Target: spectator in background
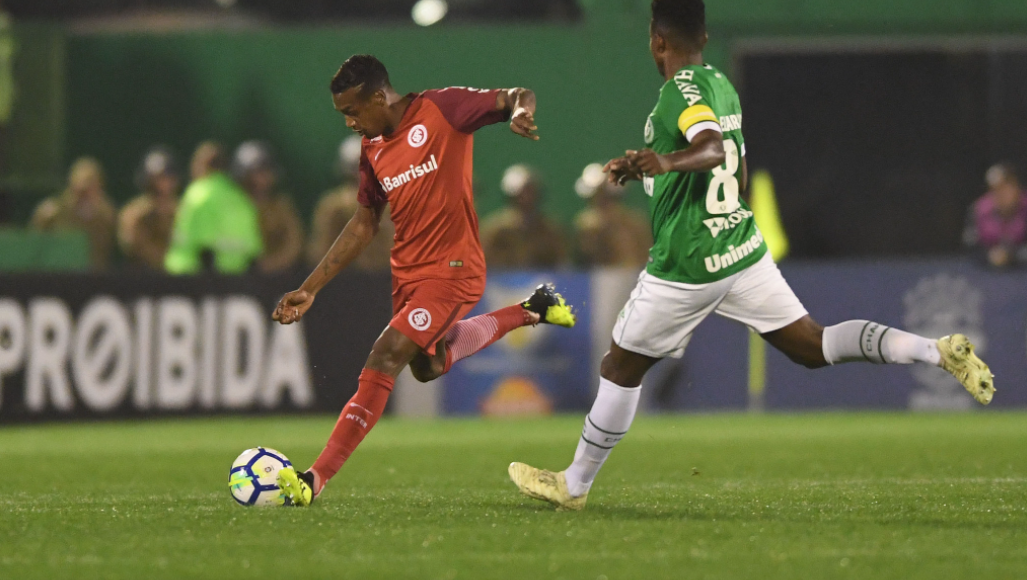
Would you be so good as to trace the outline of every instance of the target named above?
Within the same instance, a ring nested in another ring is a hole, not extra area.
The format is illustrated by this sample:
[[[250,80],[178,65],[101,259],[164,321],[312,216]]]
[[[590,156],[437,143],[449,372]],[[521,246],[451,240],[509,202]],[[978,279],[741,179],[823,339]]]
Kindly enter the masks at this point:
[[[178,204],[178,196],[180,188],[180,172],[174,155],[166,147],[157,146],[150,149],[143,158],[135,176],[136,187],[142,192],[121,210],[118,220],[118,241],[123,253],[132,265],[158,270],[164,270],[165,257],[170,243],[172,228]]]
[[[551,268],[565,264],[567,253],[564,240],[556,225],[541,213],[539,205],[541,182],[536,172],[525,165],[519,164],[510,167],[505,171],[501,183],[502,190],[506,195],[510,205],[489,215],[482,223],[480,237],[489,267],[509,269]]]
[[[171,274],[194,274],[203,271],[215,271],[226,274],[241,274],[247,272],[260,255],[263,249],[257,209],[250,197],[225,173],[227,164],[223,149],[216,143],[204,142],[196,149],[190,166],[193,181],[184,193],[175,216],[170,247],[165,259],[165,268]]]
[[[576,194],[589,201],[589,205],[575,216],[574,225],[577,242],[577,256],[579,264],[586,267],[618,267],[640,269],[646,265],[652,241],[651,229],[645,215],[638,211],[624,206],[622,202],[625,187],[609,183],[600,163],[594,163],[585,167],[575,186]]]
[[[285,271],[297,266],[303,247],[303,234],[302,225],[296,209],[288,195],[277,190],[280,168],[269,145],[260,141],[246,141],[237,148],[232,165],[232,175],[249,195],[257,207],[264,252],[258,263],[261,272],[270,273]]]
[[[324,194],[316,207],[312,222],[312,234],[307,247],[307,260],[310,267],[315,267],[326,254],[332,244],[360,206],[357,197],[359,184],[358,167],[361,148],[361,137],[352,135],[342,142],[339,148],[338,170],[342,181],[340,186]],[[389,218],[389,209],[387,205],[383,212],[378,233],[371,242],[348,267],[370,271],[384,271],[390,269],[390,252],[393,244],[394,226]]]
[[[85,232],[90,244],[90,267],[94,270],[104,270],[110,266],[114,243],[115,211],[105,192],[104,174],[101,166],[95,158],[83,157],[75,161],[69,171],[67,188],[61,193],[46,199],[37,207],[31,220],[31,228],[42,231],[77,230]]]
[[[1000,268],[1015,266],[1027,263],[1027,199],[1024,195],[1017,174],[1010,164],[996,164],[988,169],[985,176],[989,191],[975,202],[970,209],[967,228],[964,234],[964,241],[967,245],[978,249],[990,265]]]

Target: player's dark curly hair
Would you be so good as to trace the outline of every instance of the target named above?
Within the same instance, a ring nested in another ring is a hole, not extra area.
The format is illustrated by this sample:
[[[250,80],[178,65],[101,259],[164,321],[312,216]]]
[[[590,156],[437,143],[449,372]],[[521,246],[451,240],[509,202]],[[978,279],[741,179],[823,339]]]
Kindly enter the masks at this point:
[[[701,46],[706,31],[705,18],[705,6],[703,0],[653,0],[651,4],[653,30],[672,35],[678,39],[692,46]]]
[[[367,95],[390,85],[389,77],[384,64],[372,55],[358,54],[350,57],[342,65],[332,79],[330,86],[331,94],[339,94],[355,87],[362,86],[361,93]]]

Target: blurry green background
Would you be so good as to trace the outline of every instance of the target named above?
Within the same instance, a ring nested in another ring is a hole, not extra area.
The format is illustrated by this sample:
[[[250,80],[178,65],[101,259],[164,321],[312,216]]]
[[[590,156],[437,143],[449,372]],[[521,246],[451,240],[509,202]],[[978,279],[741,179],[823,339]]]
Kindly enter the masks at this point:
[[[478,210],[485,215],[503,202],[497,186],[503,169],[513,162],[526,162],[540,169],[549,187],[545,209],[566,222],[583,204],[573,193],[573,183],[586,163],[610,158],[641,144],[642,126],[661,84],[647,50],[648,2],[641,0],[583,0],[587,18],[579,25],[456,26],[316,27],[167,33],[75,33],[50,25],[15,23],[17,99],[8,135],[8,164],[2,181],[16,196],[16,216],[24,220],[40,197],[60,187],[67,162],[83,153],[97,156],[107,168],[110,195],[120,203],[134,195],[132,176],[142,152],[153,143],[167,143],[186,159],[198,141],[213,137],[233,147],[244,139],[263,138],[275,143],[287,172],[286,185],[307,217],[321,193],[336,182],[333,165],[339,141],[350,134],[331,105],[327,82],[343,60],[355,52],[371,52],[383,60],[400,92],[452,85],[487,87],[527,86],[537,91],[540,143],[530,143],[494,126],[477,134],[476,167]],[[838,2],[834,0],[708,0],[707,9],[711,41],[706,54],[710,62],[731,72],[732,47],[737,40],[767,37],[865,35],[897,36],[1017,33],[1027,28],[1027,3],[1020,0],[933,0]]]

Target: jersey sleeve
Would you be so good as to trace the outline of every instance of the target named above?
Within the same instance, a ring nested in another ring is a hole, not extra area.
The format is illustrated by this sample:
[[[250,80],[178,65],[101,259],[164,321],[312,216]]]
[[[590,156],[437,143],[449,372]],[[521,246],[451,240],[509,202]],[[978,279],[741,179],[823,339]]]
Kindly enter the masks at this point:
[[[388,202],[387,196],[377,178],[373,168],[366,154],[366,151],[362,146],[359,161],[359,172],[360,180],[357,198],[360,205],[377,209],[384,207]]]
[[[469,134],[487,125],[506,121],[510,117],[507,111],[497,110],[496,103],[500,90],[492,89],[479,89],[464,87],[449,87],[442,89],[424,91],[424,96],[438,107],[447,121],[458,131]]]
[[[674,128],[682,134],[688,142],[701,132],[707,130],[713,130],[723,133],[720,123],[711,106],[712,101],[710,93],[711,89],[696,71],[691,69],[683,69],[676,74],[671,83],[666,84],[669,100],[675,105],[670,109],[674,116]]]

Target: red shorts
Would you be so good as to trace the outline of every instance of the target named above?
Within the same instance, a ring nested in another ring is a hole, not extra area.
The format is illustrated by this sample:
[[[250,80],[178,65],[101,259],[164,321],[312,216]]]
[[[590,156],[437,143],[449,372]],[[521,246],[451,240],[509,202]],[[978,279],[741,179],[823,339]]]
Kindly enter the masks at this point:
[[[393,317],[389,325],[411,339],[430,356],[435,355],[435,345],[453,325],[469,313],[482,297],[485,286],[485,276],[467,279],[427,279],[408,281],[393,279]]]

